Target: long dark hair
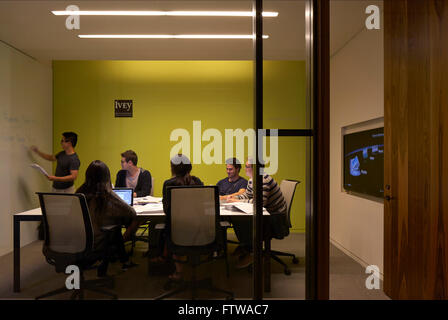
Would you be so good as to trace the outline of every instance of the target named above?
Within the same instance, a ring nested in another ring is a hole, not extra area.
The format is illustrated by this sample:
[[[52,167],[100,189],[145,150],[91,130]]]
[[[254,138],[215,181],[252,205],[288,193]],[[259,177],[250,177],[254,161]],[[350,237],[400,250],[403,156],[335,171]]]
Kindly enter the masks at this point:
[[[110,176],[110,171],[106,164],[99,160],[94,160],[89,166],[86,171],[85,176],[85,183],[75,192],[83,193],[86,197],[88,204],[94,199],[97,205],[96,210],[97,212],[101,212],[107,200],[106,199],[107,195],[112,192],[112,188]]]
[[[190,160],[185,155],[179,154],[173,157],[172,157],[170,162],[171,166],[171,170],[172,176],[176,178],[176,184],[181,186],[184,185],[192,185],[196,184],[193,178],[190,174],[192,167]]]

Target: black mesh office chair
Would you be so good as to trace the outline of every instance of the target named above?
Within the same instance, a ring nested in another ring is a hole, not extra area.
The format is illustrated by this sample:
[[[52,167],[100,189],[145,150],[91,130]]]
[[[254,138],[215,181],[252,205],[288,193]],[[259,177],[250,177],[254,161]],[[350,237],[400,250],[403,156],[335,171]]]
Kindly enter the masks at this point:
[[[149,229],[149,221],[146,221],[146,222],[140,225],[139,228],[139,234],[136,234],[136,241],[139,241],[148,242],[148,238],[145,234]],[[154,177],[151,177],[152,185],[150,193],[150,197],[154,195]]]
[[[291,206],[293,201],[294,196],[296,187],[300,182],[295,180],[282,180],[280,187],[282,193],[287,205],[287,214],[286,218],[287,218],[288,227],[290,228],[292,227],[290,214],[291,210]],[[274,260],[279,263],[284,267],[284,271],[285,275],[290,275],[291,272],[287,265],[278,257],[280,256],[288,256],[293,258],[292,261],[294,264],[298,264],[299,260],[297,258],[294,254],[280,251],[270,250],[270,257]]]
[[[71,299],[84,299],[84,290],[89,290],[109,296],[114,299],[118,299],[116,295],[100,288],[105,287],[113,288],[114,284],[112,278],[108,278],[92,280],[85,280],[83,272],[88,269],[92,269],[97,261],[101,261],[108,258],[108,252],[94,252],[94,235],[88,208],[84,194],[42,193],[38,192],[39,199],[43,217],[44,233],[45,238],[43,248],[43,253],[48,263],[55,266],[56,272],[60,273],[66,271],[67,266],[73,265],[78,267],[80,271],[80,289],[74,289]],[[36,299],[41,299],[69,291],[65,286],[61,288],[36,297]],[[121,226],[106,227],[103,231],[112,234],[120,231]]]
[[[196,280],[196,267],[219,257],[218,253],[222,252],[226,244],[223,240],[222,233],[223,231],[220,225],[219,193],[217,186],[184,186],[182,187],[170,187],[167,189],[169,209],[166,226],[169,251],[178,256],[186,256],[188,261],[175,261],[181,263],[187,263],[191,265],[192,269],[192,276],[190,281],[183,281],[178,288],[174,289],[155,298],[158,299],[163,299],[186,290],[192,290],[192,299],[196,299],[197,289],[205,289],[214,292],[226,293],[228,299],[233,299],[233,293],[213,286],[211,278],[200,280]]]
[[[150,254],[149,239],[150,224],[153,223],[149,220],[148,220],[140,224],[138,229],[132,240],[132,245],[130,255],[131,257],[133,254],[136,243],[136,241],[140,241],[146,243],[148,243],[148,250],[143,253],[143,257],[147,257]],[[151,181],[152,185],[150,193],[150,197],[154,195],[154,181],[155,181],[154,177],[151,177]]]

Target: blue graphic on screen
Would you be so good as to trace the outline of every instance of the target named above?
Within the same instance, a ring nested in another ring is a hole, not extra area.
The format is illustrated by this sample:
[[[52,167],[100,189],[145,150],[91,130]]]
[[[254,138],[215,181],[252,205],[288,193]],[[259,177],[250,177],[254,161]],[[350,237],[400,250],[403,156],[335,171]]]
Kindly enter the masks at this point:
[[[360,169],[360,165],[359,160],[357,156],[356,155],[354,159],[353,157],[350,161],[350,174],[353,176],[360,176],[361,174]]]
[[[378,128],[376,129],[368,130],[345,135],[344,138],[344,189],[350,191],[382,198],[384,193],[383,187],[384,163],[384,128]]]
[[[114,189],[113,191],[125,202],[129,205],[132,205],[132,200],[133,194],[132,189]]]

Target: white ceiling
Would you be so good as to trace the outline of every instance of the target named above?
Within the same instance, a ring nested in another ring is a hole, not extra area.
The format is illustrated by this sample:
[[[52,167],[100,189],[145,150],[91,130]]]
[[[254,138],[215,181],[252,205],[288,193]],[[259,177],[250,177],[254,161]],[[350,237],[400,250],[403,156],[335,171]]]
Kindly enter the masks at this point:
[[[10,45],[44,63],[49,63],[53,60],[240,60],[252,59],[254,54],[252,40],[132,39],[79,39],[77,34],[252,34],[252,19],[247,17],[155,17],[81,16],[80,30],[67,30],[65,26],[66,16],[54,16],[50,10],[64,10],[69,5],[76,5],[82,10],[234,10],[252,11],[252,0],[192,1],[185,0],[143,1],[16,1],[0,1],[0,40]],[[264,2],[264,11],[279,11],[279,16],[275,18],[264,18],[264,33],[271,37],[264,42],[264,58],[268,60],[305,60],[305,2],[301,0],[272,0]],[[367,16],[364,11],[367,6],[379,1],[349,0],[332,0],[331,15],[331,52],[334,53],[363,28]]]

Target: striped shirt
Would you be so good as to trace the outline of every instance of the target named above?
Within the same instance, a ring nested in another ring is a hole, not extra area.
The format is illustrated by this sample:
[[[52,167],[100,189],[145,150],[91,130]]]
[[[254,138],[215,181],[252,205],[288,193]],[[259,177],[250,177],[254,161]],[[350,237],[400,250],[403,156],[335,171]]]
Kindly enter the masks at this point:
[[[287,209],[286,203],[279,186],[272,177],[268,175],[263,175],[263,205],[270,214],[281,213],[286,213]],[[253,181],[251,178],[248,183],[246,191],[242,194],[236,197],[236,198],[245,202],[253,202]]]

